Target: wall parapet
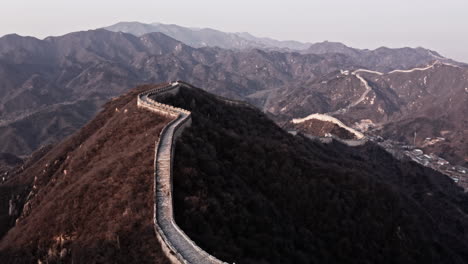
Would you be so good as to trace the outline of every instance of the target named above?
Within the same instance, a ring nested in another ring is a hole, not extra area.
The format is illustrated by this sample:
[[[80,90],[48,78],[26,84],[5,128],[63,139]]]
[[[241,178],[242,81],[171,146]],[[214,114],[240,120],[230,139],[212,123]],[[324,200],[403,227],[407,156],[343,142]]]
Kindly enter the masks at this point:
[[[179,91],[180,87],[186,87],[191,88],[191,85],[181,82],[173,82],[166,86],[144,92],[138,95],[137,104],[139,108],[143,108],[156,113],[173,118],[162,130],[155,147],[154,170],[154,212],[153,219],[157,238],[161,245],[164,253],[172,263],[182,264],[202,264],[215,263],[217,264],[226,263],[219,260],[202,249],[184,233],[176,223],[174,219],[173,202],[173,159],[175,151],[175,141],[185,128],[191,126],[191,112],[186,110],[161,103],[154,99],[170,95],[176,95]],[[223,98],[223,101],[232,104],[242,104],[235,101]]]

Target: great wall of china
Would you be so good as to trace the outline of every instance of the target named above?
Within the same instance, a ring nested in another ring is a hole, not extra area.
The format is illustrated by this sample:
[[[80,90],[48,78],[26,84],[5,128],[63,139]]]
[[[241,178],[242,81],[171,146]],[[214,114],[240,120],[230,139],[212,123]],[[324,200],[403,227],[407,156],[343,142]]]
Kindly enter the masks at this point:
[[[351,147],[361,146],[365,144],[368,140],[366,136],[360,132],[352,128],[347,126],[339,120],[332,116],[334,115],[346,113],[350,108],[354,107],[364,101],[367,95],[372,89],[365,78],[358,73],[363,72],[382,76],[387,74],[402,73],[410,73],[416,71],[425,71],[433,68],[437,65],[445,65],[453,67],[460,67],[456,65],[437,60],[425,67],[415,68],[407,70],[394,70],[386,73],[365,69],[357,69],[350,74],[358,78],[366,89],[362,95],[355,101],[345,107],[332,112],[326,113],[325,114],[315,113],[303,118],[298,118],[292,119],[292,123],[297,124],[311,119],[315,119],[334,123],[339,126],[354,134],[357,139],[348,140],[342,139],[333,135],[329,137],[320,137],[309,135],[304,135],[310,139],[319,141],[326,144],[330,143],[335,140]],[[340,74],[349,75],[349,70],[344,71],[342,69]]]
[[[328,144],[334,140],[351,147],[355,147],[364,145],[368,140],[366,136],[360,132],[352,128],[347,126],[335,117],[324,114],[315,113],[308,116],[304,118],[293,119],[291,122],[294,124],[302,123],[308,120],[312,120],[314,119],[333,123],[355,135],[356,139],[342,139],[338,137],[331,134],[331,135],[324,137],[320,137],[314,136],[307,134],[303,135],[308,138],[316,141],[320,141],[321,143]]]
[[[154,214],[153,218],[157,238],[160,243],[165,254],[172,264],[214,264],[228,263],[222,261],[211,255],[196,245],[178,226],[175,222],[174,218],[173,201],[173,172],[172,170],[176,139],[182,134],[183,130],[191,125],[191,112],[186,110],[161,103],[155,100],[164,98],[165,96],[176,95],[179,91],[181,87],[191,88],[192,86],[186,83],[178,81],[170,84],[164,87],[147,91],[138,95],[137,103],[139,108],[143,108],[158,114],[173,118],[162,130],[155,147],[154,180]],[[256,109],[253,106],[245,102],[235,100],[231,100],[220,96],[212,95],[217,99],[229,105],[240,106]],[[362,138],[355,140],[344,140],[334,137],[329,140],[335,139],[350,146],[359,146],[365,144],[366,139]],[[331,143],[327,141],[321,143]]]
[[[179,228],[174,219],[173,202],[173,175],[172,170],[175,147],[175,141],[181,134],[185,128],[191,126],[191,112],[186,110],[157,102],[154,98],[164,98],[165,96],[174,95],[178,93],[181,87],[191,88],[191,86],[182,82],[174,82],[164,87],[147,91],[138,95],[137,103],[139,108],[143,108],[156,113],[173,118],[162,130],[155,148],[154,199],[154,224],[157,237],[162,247],[163,251],[171,263],[200,264],[216,263],[219,264],[226,262],[221,261],[209,254],[199,247]],[[230,105],[239,105],[251,107],[248,103],[228,99],[216,96],[216,98]]]

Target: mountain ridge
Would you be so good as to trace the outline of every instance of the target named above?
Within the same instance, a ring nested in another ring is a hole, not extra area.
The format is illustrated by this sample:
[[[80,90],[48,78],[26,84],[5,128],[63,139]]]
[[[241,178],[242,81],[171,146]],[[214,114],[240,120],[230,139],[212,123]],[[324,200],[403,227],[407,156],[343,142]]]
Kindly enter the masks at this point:
[[[403,53],[408,50],[417,51],[420,53],[428,53],[436,59],[446,59],[436,52],[422,47],[413,48],[409,47],[405,47],[393,49],[383,46],[373,49],[359,49],[349,47],[342,43],[326,41],[314,43],[291,40],[277,40],[267,37],[257,37],[247,32],[230,33],[208,28],[189,28],[173,24],[154,23],[148,24],[136,22],[119,22],[111,26],[103,27],[104,29],[116,32],[124,32],[139,36],[152,32],[161,32],[188,45],[196,48],[209,46],[227,49],[250,49],[254,48],[267,49],[275,49],[305,53],[321,54],[328,53],[343,53],[350,56],[363,56],[363,53],[373,53],[375,54],[384,53],[390,50],[399,50]],[[210,34],[204,34],[205,30],[215,35],[210,38]],[[372,57],[372,55],[368,55],[366,59],[362,59],[363,62]],[[402,68],[408,67],[403,64]],[[220,40],[225,38],[225,42]]]
[[[464,164],[468,161],[466,145],[466,132],[464,126],[468,121],[464,115],[460,114],[467,111],[468,102],[466,89],[468,77],[468,68],[436,61],[434,63],[408,70],[395,70],[385,73],[365,70],[347,71],[336,72],[313,82],[303,87],[297,87],[288,94],[276,96],[279,100],[272,100],[272,105],[267,110],[280,115],[285,114],[287,119],[300,118],[315,113],[325,113],[335,116],[344,121],[349,125],[359,127],[361,122],[370,122],[375,131],[386,138],[413,144],[415,142],[416,147],[422,147],[425,138],[432,138],[441,137],[445,140],[427,149],[440,154],[445,158],[457,164]],[[315,93],[320,94],[324,99],[320,102],[312,101]]]
[[[330,101],[326,90],[336,90],[333,85],[342,79],[330,80],[342,75],[336,73],[365,68],[376,71],[389,71],[397,69],[409,69],[398,67],[402,65],[418,66],[422,60],[431,63],[434,58],[430,55],[405,56],[387,49],[383,55],[376,54],[362,66],[363,56],[357,58],[341,53],[307,54],[274,50],[248,49],[244,50],[227,50],[213,47],[193,48],[161,33],[152,33],[137,37],[130,34],[112,32],[101,29],[73,33],[41,40],[11,35],[0,39],[0,138],[7,143],[1,146],[0,150],[24,157],[40,146],[56,142],[75,131],[94,115],[105,101],[140,83],[166,82],[183,79],[219,95],[246,100],[267,112],[277,114],[285,100],[298,101],[287,96],[304,88],[305,93],[296,98],[310,98],[311,102],[304,101],[294,107],[297,112],[316,105],[316,112],[327,113],[327,109],[348,104],[346,100],[356,100],[362,93],[363,85],[352,77],[349,81],[349,92],[353,91],[353,96],[342,96]],[[391,111],[398,109],[393,105],[396,98],[391,89],[383,89]],[[314,90],[322,82],[329,82],[330,86],[323,84],[321,88]],[[313,113],[308,110],[303,112],[304,116]],[[274,105],[278,108],[274,111],[268,111]],[[292,113],[291,118],[303,118]],[[368,116],[378,115],[377,111]],[[449,73],[455,77],[456,73]]]
[[[258,38],[246,32],[238,33],[227,33],[217,30],[209,28],[188,28],[172,24],[166,24],[158,23],[146,24],[138,22],[119,22],[119,23],[103,28],[105,29],[117,32],[119,31],[133,34],[137,36],[156,31],[164,33],[178,40],[196,48],[208,46],[217,46],[221,48],[230,49],[261,48],[271,48],[273,47],[289,49],[305,49],[309,44],[296,41],[280,41],[269,38]]]
[[[192,125],[186,128],[175,143],[177,150],[174,156],[174,205],[176,221],[189,236],[206,251],[225,261],[245,263],[308,263],[312,260],[321,263],[353,263],[365,260],[371,263],[419,263],[432,260],[441,263],[463,263],[468,261],[465,251],[468,239],[463,231],[468,225],[465,215],[468,211],[466,194],[447,177],[412,162],[396,160],[371,142],[357,148],[350,148],[336,142],[326,145],[287,133],[255,108],[225,104],[216,96],[197,88],[181,88],[178,93],[163,97],[160,102],[192,112]],[[169,120],[161,115],[150,114],[137,108],[137,94],[161,86],[141,86],[107,103],[101,113],[85,127],[25,167],[0,187],[4,189],[20,184],[27,185],[23,198],[25,205],[16,224],[0,241],[0,259],[28,263],[37,261],[87,263],[93,262],[124,263],[136,260],[141,263],[167,263],[152,230],[153,195],[151,186],[154,173],[154,142]],[[8,198],[0,197],[0,217],[8,213]],[[14,205],[21,205],[15,198]]]

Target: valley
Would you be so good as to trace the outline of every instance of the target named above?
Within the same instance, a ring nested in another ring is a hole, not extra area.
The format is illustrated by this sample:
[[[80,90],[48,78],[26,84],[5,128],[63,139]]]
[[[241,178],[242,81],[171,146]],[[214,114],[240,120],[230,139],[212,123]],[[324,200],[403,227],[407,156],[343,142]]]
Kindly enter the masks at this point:
[[[287,122],[287,120],[308,115],[312,113],[326,113],[341,120],[350,126],[370,135],[383,137],[387,139],[414,145],[419,148],[435,153],[457,165],[466,166],[468,149],[464,143],[468,134],[466,134],[466,116],[459,113],[468,111],[467,93],[463,91],[467,83],[468,69],[438,61],[435,61],[427,66],[414,68],[407,70],[397,70],[387,73],[365,70],[356,70],[354,75],[346,71],[332,75],[328,79],[315,82],[308,88],[296,88],[277,102],[278,107],[273,106],[269,108],[272,113],[277,113],[278,119]],[[328,106],[322,108],[311,102],[297,102],[315,90],[319,92],[328,100]],[[424,143],[425,138],[445,138],[429,145]],[[450,83],[446,89],[439,89],[442,83]],[[444,110],[438,107],[445,104]],[[343,101],[347,104],[337,104]],[[283,110],[278,112],[279,107]]]

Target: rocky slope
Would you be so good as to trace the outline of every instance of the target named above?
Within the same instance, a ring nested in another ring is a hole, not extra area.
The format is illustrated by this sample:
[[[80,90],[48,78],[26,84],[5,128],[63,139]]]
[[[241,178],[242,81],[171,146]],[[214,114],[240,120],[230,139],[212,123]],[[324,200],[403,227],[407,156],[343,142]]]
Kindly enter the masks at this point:
[[[9,172],[14,168],[22,164],[23,160],[20,158],[12,154],[8,153],[0,153],[0,182],[4,182],[8,177]]]
[[[163,253],[154,233],[153,218],[153,205],[154,145],[161,130],[169,120],[165,118],[137,108],[136,99],[138,93],[154,87],[145,85],[109,102],[104,106],[104,110],[78,132],[53,148],[37,154],[37,158],[31,160],[22,168],[15,171],[7,181],[0,185],[0,218],[1,222],[0,263],[54,263],[169,263]],[[13,206],[13,212],[9,214],[10,202]],[[10,228],[9,232],[4,236],[4,232]]]

